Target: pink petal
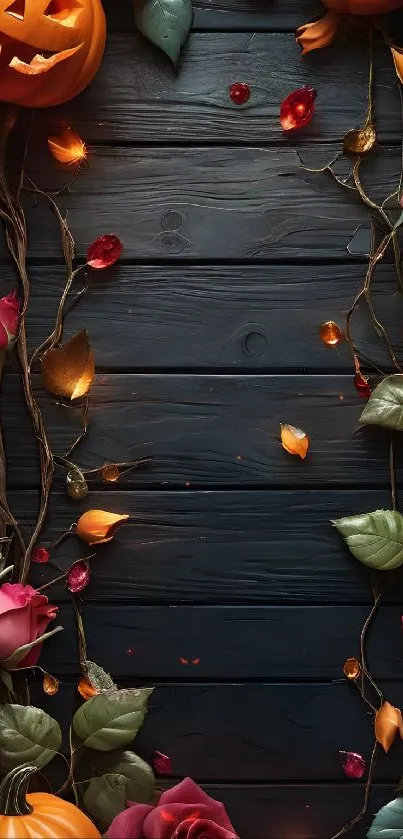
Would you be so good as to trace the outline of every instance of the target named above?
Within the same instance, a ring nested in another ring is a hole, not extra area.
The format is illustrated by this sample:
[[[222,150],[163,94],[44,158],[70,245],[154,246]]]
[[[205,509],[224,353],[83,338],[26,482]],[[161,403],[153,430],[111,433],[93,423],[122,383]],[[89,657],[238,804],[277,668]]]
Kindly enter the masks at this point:
[[[143,827],[145,818],[153,809],[150,805],[136,804],[129,807],[121,813],[116,816],[105,835],[106,839],[140,839],[143,835]]]
[[[171,803],[188,803],[192,805],[202,805],[204,817],[213,819],[216,823],[230,831],[234,831],[223,804],[207,795],[191,778],[185,778],[183,781],[171,789],[163,793],[159,802],[159,806],[165,806]],[[201,810],[200,806],[197,808]]]

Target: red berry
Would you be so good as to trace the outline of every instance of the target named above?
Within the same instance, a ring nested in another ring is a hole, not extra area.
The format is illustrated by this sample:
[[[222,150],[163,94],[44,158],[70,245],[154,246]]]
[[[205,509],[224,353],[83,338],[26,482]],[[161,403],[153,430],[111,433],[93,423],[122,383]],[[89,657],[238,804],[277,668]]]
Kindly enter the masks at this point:
[[[78,559],[70,568],[67,574],[67,586],[70,592],[77,593],[83,590],[88,584],[90,580],[90,571],[87,562]]]
[[[232,84],[229,90],[231,100],[234,104],[241,105],[245,104],[249,99],[251,94],[251,90],[248,84],[239,82],[235,82],[237,83]]]
[[[123,248],[122,242],[113,234],[103,234],[88,247],[87,254],[87,264],[91,267],[97,269],[104,269],[111,266],[120,258]]]
[[[310,87],[306,86],[290,93],[282,103],[280,111],[280,122],[284,131],[298,129],[304,127],[312,118],[315,106],[316,91]]]
[[[44,547],[35,547],[32,553],[32,562],[40,564],[43,564],[48,562],[50,558],[50,553],[48,549]]]
[[[354,384],[355,388],[361,397],[368,399],[371,395],[371,389],[368,382],[367,378],[359,371],[355,375],[354,380]]]

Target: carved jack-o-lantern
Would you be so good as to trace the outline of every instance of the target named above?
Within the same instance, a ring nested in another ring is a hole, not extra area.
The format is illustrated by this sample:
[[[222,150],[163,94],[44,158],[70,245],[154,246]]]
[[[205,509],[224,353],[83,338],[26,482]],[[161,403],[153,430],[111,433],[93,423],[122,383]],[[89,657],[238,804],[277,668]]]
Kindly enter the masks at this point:
[[[0,0],[0,100],[31,107],[52,106],[71,99],[85,88],[97,72],[103,53],[106,34],[105,18],[100,0]]]

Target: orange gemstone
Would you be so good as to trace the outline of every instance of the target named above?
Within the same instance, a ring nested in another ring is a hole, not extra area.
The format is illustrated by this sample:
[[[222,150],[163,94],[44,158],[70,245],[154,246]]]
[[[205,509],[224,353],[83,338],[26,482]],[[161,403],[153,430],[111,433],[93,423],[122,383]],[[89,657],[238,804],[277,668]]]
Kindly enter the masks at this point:
[[[345,662],[343,668],[343,672],[347,679],[353,680],[359,677],[361,673],[361,666],[359,660],[353,657],[349,657]]]
[[[59,689],[59,681],[54,677],[50,674],[46,673],[43,680],[43,690],[47,695],[51,696],[57,693]]]
[[[319,336],[324,345],[329,346],[335,346],[341,342],[343,337],[342,332],[338,324],[332,321],[328,321],[321,324],[319,331]]]
[[[78,684],[77,689],[79,693],[83,699],[87,700],[98,694],[99,692],[93,685],[89,679],[85,676],[80,679]]]
[[[114,464],[110,464],[102,468],[101,472],[102,480],[108,483],[116,482],[120,476],[120,472],[118,467]]]

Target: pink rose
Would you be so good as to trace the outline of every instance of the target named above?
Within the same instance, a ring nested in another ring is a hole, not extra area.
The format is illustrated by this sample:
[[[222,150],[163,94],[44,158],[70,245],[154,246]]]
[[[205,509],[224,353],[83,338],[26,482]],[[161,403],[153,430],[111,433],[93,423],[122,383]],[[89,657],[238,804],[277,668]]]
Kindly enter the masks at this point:
[[[20,318],[20,303],[15,290],[6,296],[0,299],[0,351],[8,349],[11,347],[17,334]]]
[[[223,804],[210,797],[189,777],[160,796],[158,805],[154,807],[147,805],[128,802],[128,808],[116,816],[106,833],[106,839],[239,839],[228,817]]]
[[[47,597],[28,585],[4,583],[0,588],[0,662],[7,660],[19,648],[40,638],[46,630],[49,622],[55,618],[58,610],[56,606],[49,605]],[[32,666],[36,664],[40,654],[41,644],[37,643],[27,654],[21,653],[22,657],[17,662],[19,667]]]

